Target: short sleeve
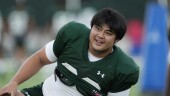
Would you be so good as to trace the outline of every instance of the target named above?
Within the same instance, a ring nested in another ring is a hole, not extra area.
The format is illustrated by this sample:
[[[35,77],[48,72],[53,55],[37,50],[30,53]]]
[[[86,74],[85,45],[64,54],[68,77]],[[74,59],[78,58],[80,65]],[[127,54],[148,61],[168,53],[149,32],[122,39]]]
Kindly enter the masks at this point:
[[[81,40],[84,38],[87,38],[85,37],[89,35],[86,33],[90,30],[84,25],[83,24],[72,21],[68,23],[61,28],[57,34],[57,35],[54,42],[53,49],[55,56],[57,57],[61,56],[62,53],[65,52],[65,48],[66,49],[68,44],[72,44],[71,43],[76,41]]]
[[[66,41],[65,32],[68,26],[68,24],[67,24],[63,26],[59,31],[55,39],[53,46],[53,50],[56,57],[59,57],[60,55],[63,51],[65,44],[66,46]]]

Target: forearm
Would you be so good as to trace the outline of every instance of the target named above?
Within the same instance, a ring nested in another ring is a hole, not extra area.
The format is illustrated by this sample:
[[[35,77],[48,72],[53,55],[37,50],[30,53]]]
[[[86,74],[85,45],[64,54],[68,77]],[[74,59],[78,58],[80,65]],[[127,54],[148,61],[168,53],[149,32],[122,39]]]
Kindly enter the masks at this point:
[[[22,65],[16,74],[11,81],[12,82],[14,82],[18,85],[22,83],[30,78],[40,70],[44,65],[50,63],[46,61],[49,61],[47,60],[46,59],[44,55],[43,57],[44,53],[43,54],[44,50],[45,49],[41,49],[41,50],[37,52],[27,59]]]
[[[41,66],[42,67],[39,63],[39,61],[34,60],[38,58],[36,57],[35,59],[34,56],[32,56],[23,64],[22,65],[14,77],[11,81],[12,82],[16,82],[17,84],[18,85],[27,80],[40,70]],[[32,60],[34,61],[31,61]]]

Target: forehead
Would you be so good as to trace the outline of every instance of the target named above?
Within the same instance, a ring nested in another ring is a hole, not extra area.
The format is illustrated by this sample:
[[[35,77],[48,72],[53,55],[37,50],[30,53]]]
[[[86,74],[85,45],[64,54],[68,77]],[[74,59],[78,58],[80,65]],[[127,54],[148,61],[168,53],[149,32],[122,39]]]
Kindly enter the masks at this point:
[[[106,30],[110,30],[110,27],[106,24],[102,24],[101,27],[102,28]]]

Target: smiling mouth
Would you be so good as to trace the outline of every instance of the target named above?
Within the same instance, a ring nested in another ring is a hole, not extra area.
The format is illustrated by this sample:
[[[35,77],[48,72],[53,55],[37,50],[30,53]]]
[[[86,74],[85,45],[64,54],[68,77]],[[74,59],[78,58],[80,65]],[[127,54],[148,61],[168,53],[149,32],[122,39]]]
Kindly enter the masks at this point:
[[[95,38],[96,45],[100,46],[105,42],[100,41],[102,40],[96,40]]]

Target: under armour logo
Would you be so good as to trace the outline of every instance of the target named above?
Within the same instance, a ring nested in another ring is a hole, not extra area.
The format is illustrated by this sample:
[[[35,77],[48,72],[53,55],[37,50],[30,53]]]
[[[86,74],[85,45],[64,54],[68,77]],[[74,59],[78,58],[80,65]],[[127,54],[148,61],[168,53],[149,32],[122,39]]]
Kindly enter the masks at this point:
[[[98,70],[97,75],[101,75],[101,78],[104,78],[105,74],[101,74],[100,70],[99,72]]]

